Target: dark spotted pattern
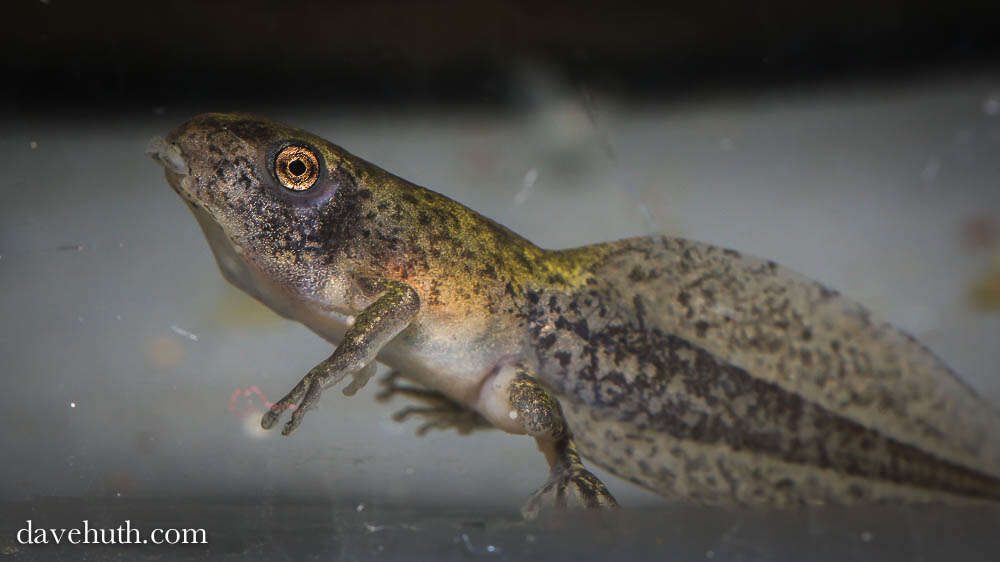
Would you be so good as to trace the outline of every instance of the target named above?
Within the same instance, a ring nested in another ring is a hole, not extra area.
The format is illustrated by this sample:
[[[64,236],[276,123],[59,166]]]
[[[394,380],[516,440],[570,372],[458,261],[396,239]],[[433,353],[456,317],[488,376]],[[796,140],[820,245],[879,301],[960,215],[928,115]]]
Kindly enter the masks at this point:
[[[543,291],[530,295],[523,316],[536,342],[539,377],[561,395],[589,409],[594,416],[618,420],[637,430],[665,433],[678,441],[709,445],[723,445],[732,450],[760,454],[779,461],[853,476],[1000,500],[1000,480],[898,440],[890,433],[893,427],[870,427],[831,410],[804,393],[782,388],[772,375],[758,377],[693,342],[704,337],[718,322],[696,316],[693,305],[695,293],[701,302],[712,302],[719,296],[708,286],[685,286],[671,296],[635,284],[657,284],[659,273],[645,258],[642,265],[626,268],[618,267],[631,283],[605,282],[600,275],[580,292]],[[762,332],[748,342],[759,353],[778,353],[788,341]],[[689,318],[688,339],[664,330],[670,309]],[[652,250],[645,245],[635,249],[624,244],[610,260],[632,253],[647,258]],[[813,329],[805,326],[790,337],[807,343],[813,339]],[[795,352],[805,366],[811,364],[814,352],[807,348]],[[864,352],[855,348],[856,369],[865,369]],[[621,463],[612,459],[598,459],[610,469]],[[786,332],[792,330],[791,322],[778,320]],[[762,270],[773,273],[775,266],[765,262]],[[786,479],[776,486],[792,486],[794,481]],[[666,308],[664,301],[672,301],[679,306]]]
[[[563,412],[585,455],[623,476],[668,495],[674,487],[687,496],[780,504],[896,498],[927,500],[926,489],[961,496],[998,498],[1000,471],[999,415],[913,338],[875,319],[861,306],[772,262],[691,241],[664,237],[634,239],[563,251],[546,251],[455,201],[394,176],[305,131],[246,115],[204,114],[178,127],[156,150],[171,185],[192,205],[226,277],[286,316],[300,320],[336,343],[336,319],[312,314],[314,306],[372,312],[372,323],[403,304],[375,308],[362,280],[374,279],[412,295],[412,320],[395,345],[415,357],[446,352],[453,367],[481,373],[513,360],[565,398]],[[290,144],[315,150],[321,170],[319,182],[301,193],[283,189],[273,177],[273,156]],[[376,350],[386,333],[376,330],[360,336]],[[508,397],[520,405],[541,405],[529,393]],[[561,482],[550,490],[571,490]]]

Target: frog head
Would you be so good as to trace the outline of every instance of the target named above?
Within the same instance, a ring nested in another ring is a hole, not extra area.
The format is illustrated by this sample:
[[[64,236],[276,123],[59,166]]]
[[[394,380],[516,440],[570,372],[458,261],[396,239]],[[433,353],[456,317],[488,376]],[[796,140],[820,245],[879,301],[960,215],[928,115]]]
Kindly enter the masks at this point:
[[[351,156],[344,150],[307,132],[252,115],[211,113],[197,116],[176,128],[164,138],[153,138],[147,152],[164,167],[167,181],[191,209],[202,228],[223,273],[230,281],[260,298],[262,282],[288,289],[308,290],[316,288],[336,272],[338,252],[352,236],[359,224],[359,209],[368,190],[359,189],[358,174]]]

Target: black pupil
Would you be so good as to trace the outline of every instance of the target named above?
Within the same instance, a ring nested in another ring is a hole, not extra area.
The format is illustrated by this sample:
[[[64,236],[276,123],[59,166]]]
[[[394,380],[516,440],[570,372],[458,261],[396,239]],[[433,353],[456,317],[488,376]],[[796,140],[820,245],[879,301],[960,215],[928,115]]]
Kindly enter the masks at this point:
[[[297,176],[304,174],[306,170],[306,166],[301,159],[295,159],[288,164],[288,171]]]

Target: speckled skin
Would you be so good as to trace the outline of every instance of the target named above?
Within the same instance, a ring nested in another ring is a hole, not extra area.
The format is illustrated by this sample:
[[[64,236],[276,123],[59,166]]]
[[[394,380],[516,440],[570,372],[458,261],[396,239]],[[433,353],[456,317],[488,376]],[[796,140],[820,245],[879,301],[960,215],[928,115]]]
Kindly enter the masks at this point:
[[[1000,500],[1000,443],[991,432],[1000,429],[1000,417],[914,339],[873,318],[857,304],[778,265],[703,244],[665,237],[633,239],[563,251],[545,250],[446,197],[406,182],[309,133],[245,114],[205,114],[184,124],[150,146],[150,153],[166,167],[168,182],[193,209],[226,278],[280,313],[303,323],[338,346],[331,357],[317,366],[261,422],[270,428],[287,408],[298,405],[284,431],[292,433],[326,388],[351,375],[350,394],[365,383],[377,358],[424,388],[405,392],[454,405],[449,415],[459,429],[485,424],[534,437],[551,466],[549,482],[534,495],[525,513],[534,514],[543,505],[615,506],[603,485],[581,466],[577,452],[615,473],[659,493],[707,502],[785,506],[828,502]],[[316,152],[321,165],[319,182],[301,194],[281,187],[274,176],[275,153],[293,144]],[[420,411],[442,416],[450,407],[434,407]]]
[[[582,454],[614,472],[665,494],[675,493],[709,503],[731,502],[788,505],[807,503],[940,499],[939,492],[1000,500],[1000,450],[995,432],[1000,426],[997,412],[973,393],[923,346],[846,298],[772,262],[745,257],[736,252],[682,239],[649,238],[620,241],[603,247],[607,253],[585,289],[569,293],[552,289],[529,294],[528,320],[536,345],[538,378],[566,399],[564,409]]]

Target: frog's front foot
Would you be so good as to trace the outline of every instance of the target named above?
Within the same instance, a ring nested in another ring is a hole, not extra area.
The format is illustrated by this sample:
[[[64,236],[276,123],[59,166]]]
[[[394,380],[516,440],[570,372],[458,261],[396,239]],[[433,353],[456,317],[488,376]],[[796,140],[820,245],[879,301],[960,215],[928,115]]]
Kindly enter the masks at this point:
[[[379,382],[384,388],[377,396],[377,400],[386,401],[398,394],[421,402],[428,405],[423,407],[412,406],[406,407],[394,413],[392,417],[394,421],[402,422],[411,417],[416,416],[427,420],[417,428],[416,434],[421,436],[434,429],[440,430],[455,429],[459,434],[464,435],[476,430],[492,429],[493,425],[476,411],[466,408],[439,392],[414,386],[398,383],[401,375],[398,371],[393,371]]]
[[[344,374],[342,369],[338,369],[333,360],[334,356],[315,367],[287,394],[271,407],[261,420],[261,427],[266,430],[272,428],[285,410],[294,409],[291,418],[284,426],[281,433],[286,436],[294,432],[301,423],[304,416],[308,411],[316,406],[323,391],[326,387],[337,383],[348,374],[353,375],[353,380],[344,390],[344,394],[350,396],[363,386],[375,371],[376,365],[373,361],[361,368]]]
[[[579,508],[598,509],[617,508],[618,504],[602,482],[590,472],[581,466],[575,466],[553,470],[547,483],[533,493],[521,509],[524,519],[535,519],[542,510],[554,508],[556,509]]]
[[[261,427],[266,430],[272,428],[285,410],[294,408],[291,418],[282,429],[282,435],[290,435],[300,424],[307,410],[315,405],[321,395],[324,378],[313,371],[308,374],[287,394],[271,407],[269,411],[261,418]]]

